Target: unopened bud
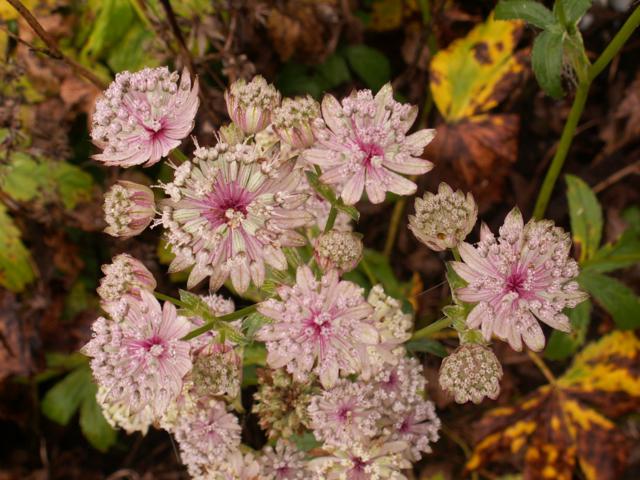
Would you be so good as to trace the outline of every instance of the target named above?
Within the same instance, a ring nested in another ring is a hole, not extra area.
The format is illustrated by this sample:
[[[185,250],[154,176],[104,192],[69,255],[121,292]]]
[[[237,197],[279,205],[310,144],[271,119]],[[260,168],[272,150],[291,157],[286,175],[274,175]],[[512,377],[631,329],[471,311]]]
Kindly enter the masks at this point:
[[[294,99],[285,98],[281,106],[275,109],[272,116],[273,128],[282,141],[298,149],[304,149],[312,146],[315,140],[312,128],[313,120],[320,116],[320,106],[311,96],[306,97],[298,97]]]
[[[363,245],[359,236],[352,232],[345,232],[332,230],[326,233],[322,233],[316,240],[314,246],[314,253],[316,261],[323,271],[335,269],[342,273],[350,271],[354,269],[362,258],[363,250]]]
[[[130,296],[139,297],[139,290],[147,290],[151,292],[156,288],[156,282],[150,271],[139,261],[133,257],[127,254],[121,254],[113,258],[111,264],[102,265],[102,270],[105,275],[101,280],[97,292],[104,302],[118,302],[125,296]]]
[[[155,205],[153,192],[146,186],[125,180],[121,180],[114,184],[105,195],[103,208],[107,225],[105,232],[115,237],[130,237],[140,234],[151,222],[155,214]]]
[[[269,84],[263,77],[258,75],[248,83],[243,79],[238,80],[231,85],[229,89],[225,91],[225,99],[229,116],[232,120],[241,130],[247,134],[254,134],[264,129],[271,121],[271,113],[280,103],[281,95],[273,85]]]

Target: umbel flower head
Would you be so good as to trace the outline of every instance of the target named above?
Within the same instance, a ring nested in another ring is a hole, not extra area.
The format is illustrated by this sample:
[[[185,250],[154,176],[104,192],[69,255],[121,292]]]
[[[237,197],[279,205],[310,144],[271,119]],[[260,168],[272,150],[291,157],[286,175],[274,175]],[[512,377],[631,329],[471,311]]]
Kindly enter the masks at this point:
[[[279,439],[274,447],[266,446],[263,450],[259,461],[261,466],[261,474],[260,478],[266,480],[306,480],[310,478],[310,473],[307,469],[307,465],[304,452],[299,451],[293,444],[285,440]]]
[[[253,412],[258,416],[260,427],[265,431],[270,439],[281,437],[288,438],[295,434],[301,434],[309,424],[309,416],[307,410],[314,389],[311,382],[301,383],[294,381],[291,375],[282,368],[275,370],[266,369],[258,371],[258,390],[254,395]]]
[[[370,319],[372,309],[363,297],[363,289],[348,281],[340,281],[335,270],[327,273],[320,280],[316,280],[310,268],[301,265],[297,271],[295,287],[282,286],[276,290],[281,300],[269,299],[259,304],[258,311],[275,321],[262,327],[257,334],[258,339],[265,342],[268,351],[267,362],[271,368],[286,367],[296,381],[305,382],[312,372],[318,375],[320,382],[324,388],[330,388],[337,383],[340,373],[344,376],[361,372],[368,359],[358,353],[361,345],[375,345],[378,341],[378,333]]]
[[[113,402],[108,399],[108,392],[104,387],[100,387],[96,395],[96,400],[101,409],[105,420],[114,428],[122,428],[127,434],[131,434],[135,432],[140,432],[145,436],[149,428],[153,424],[156,418],[151,407],[147,406],[138,411],[132,411],[130,405],[125,401],[119,401]]]
[[[178,316],[175,307],[168,302],[162,307],[152,294],[145,290],[139,290],[140,300],[128,300],[124,317],[119,321],[110,318],[100,317],[94,322],[92,339],[83,347],[83,352],[92,358],[90,364],[95,379],[99,387],[104,390],[104,401],[113,404],[122,403],[129,407],[131,413],[137,413],[149,406],[154,417],[159,418],[170,404],[182,391],[183,378],[192,368],[189,344],[181,339],[189,330],[190,325],[186,318]]]
[[[355,443],[346,449],[331,449],[331,455],[315,458],[309,462],[309,468],[317,475],[316,479],[331,480],[408,480],[402,472],[403,469],[411,468],[411,464],[402,454],[408,447],[407,443],[402,441],[380,441],[364,445]]]
[[[352,232],[346,232],[335,230],[328,231],[330,232],[320,234],[315,240],[314,249],[314,256],[318,264],[323,271],[335,269],[341,274],[353,270],[362,258],[363,250],[363,245],[362,241],[358,235]]]
[[[406,135],[417,117],[417,108],[394,101],[391,84],[387,84],[374,96],[368,89],[354,92],[340,103],[334,96],[326,95],[322,102],[322,120],[318,119],[315,128],[316,144],[304,152],[303,158],[313,164],[320,166],[323,172],[321,181],[336,185],[345,204],[356,204],[365,190],[371,203],[380,203],[384,200],[386,191],[402,195],[409,195],[415,193],[417,185],[397,173],[413,175],[427,173],[433,166],[432,162],[419,158],[428,143],[433,139],[436,131],[425,129]]]
[[[477,206],[471,193],[463,194],[461,190],[454,191],[445,183],[440,183],[437,194],[426,192],[422,198],[417,198],[415,202],[415,215],[409,216],[409,228],[420,241],[435,251],[441,251],[455,247],[466,238],[475,225],[477,217]]]
[[[105,303],[118,303],[126,297],[133,297],[139,299],[141,290],[153,292],[157,284],[151,272],[138,260],[128,254],[124,253],[118,255],[112,259],[112,263],[103,265],[102,270],[105,276],[101,279],[97,292],[101,298],[104,306]]]
[[[272,117],[273,128],[275,132],[281,140],[294,148],[299,149],[309,148],[313,144],[315,139],[312,126],[314,120],[320,116],[320,108],[318,104],[311,96],[307,95],[306,97],[298,97],[294,99],[285,98],[280,106],[274,110]]]
[[[301,208],[306,196],[295,192],[299,177],[290,162],[283,165],[260,156],[254,147],[242,144],[231,146],[221,143],[213,148],[197,148],[193,162],[184,162],[176,169],[173,182],[163,186],[170,198],[164,202],[162,210],[162,223],[167,231],[166,238],[176,256],[169,269],[174,272],[193,266],[188,281],[188,289],[210,275],[210,288],[215,291],[230,277],[234,287],[239,293],[245,292],[251,282],[258,287],[264,283],[266,263],[276,270],[285,270],[287,263],[281,247],[303,246],[307,240],[294,229],[306,224],[312,217]]]
[[[108,165],[124,167],[143,164],[150,166],[167,156],[193,129],[195,116],[199,105],[197,79],[192,86],[188,72],[184,69],[178,85],[178,73],[169,71],[166,67],[149,68],[133,73],[127,71],[119,73],[100,99],[96,103],[96,108],[92,122],[91,136],[94,143],[104,151],[92,157]]]
[[[248,84],[244,79],[240,79],[234,82],[224,94],[228,113],[232,121],[246,134],[253,134],[262,130],[271,123],[271,116],[272,112],[280,103],[281,96],[274,86],[270,84],[261,76],[257,74]]]
[[[500,381],[503,375],[503,371],[500,363],[491,349],[482,345],[468,343],[461,346],[443,360],[439,374],[439,382],[442,389],[452,395],[456,402],[461,404],[471,401],[478,404],[486,397],[496,400],[500,392]]]
[[[238,449],[240,442],[240,435],[241,429],[236,416],[227,411],[224,402],[210,398],[204,397],[197,400],[191,407],[180,412],[174,431],[175,436],[178,442],[183,463],[187,465],[190,474],[196,478],[220,478],[215,476],[207,477],[204,473],[213,466],[222,464],[221,460]]]
[[[497,239],[484,224],[481,230],[481,239],[476,248],[467,243],[460,243],[459,250],[463,262],[453,262],[452,267],[469,285],[455,291],[459,300],[477,304],[467,317],[467,325],[471,328],[480,328],[487,342],[494,335],[508,342],[514,350],[521,351],[524,342],[533,351],[539,351],[545,346],[545,338],[538,320],[563,332],[570,332],[569,318],[562,312],[566,307],[573,308],[587,297],[575,280],[579,272],[577,263],[569,257],[571,242],[568,234],[548,220],[531,220],[525,225],[520,211],[515,207],[507,216]]]
[[[140,234],[151,222],[155,214],[155,205],[153,192],[147,186],[124,180],[120,180],[113,185],[105,195],[103,208],[107,225],[105,232],[115,237],[130,237]]]

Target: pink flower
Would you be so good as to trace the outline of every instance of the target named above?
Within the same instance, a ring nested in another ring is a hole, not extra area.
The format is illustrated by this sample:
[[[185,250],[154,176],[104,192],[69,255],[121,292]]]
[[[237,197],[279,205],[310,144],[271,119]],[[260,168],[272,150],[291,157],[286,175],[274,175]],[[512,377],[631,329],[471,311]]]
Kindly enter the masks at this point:
[[[101,267],[105,276],[101,279],[97,292],[101,299],[103,308],[107,309],[110,314],[116,314],[117,309],[126,308],[126,303],[121,303],[129,298],[140,299],[140,290],[146,290],[152,293],[156,287],[156,282],[151,272],[145,267],[143,263],[128,254],[124,253],[114,257],[111,264],[106,264]],[[109,308],[110,303],[113,308]]]
[[[142,164],[149,167],[167,156],[171,150],[179,146],[181,142],[193,129],[195,116],[199,105],[197,79],[192,86],[188,72],[184,69],[178,86],[178,76],[176,72],[171,73],[166,67],[149,68],[133,73],[127,71],[119,73],[100,99],[96,103],[96,110],[93,117],[91,135],[94,143],[104,151],[92,157],[108,165],[126,167]]]
[[[167,239],[176,257],[170,266],[170,271],[179,271],[193,266],[188,282],[190,289],[209,275],[211,289],[216,290],[230,277],[234,288],[241,293],[247,290],[250,282],[259,287],[264,283],[266,264],[277,270],[284,270],[288,265],[281,247],[303,246],[307,239],[294,230],[308,223],[311,217],[302,207],[306,196],[294,191],[300,178],[290,162],[283,164],[267,160],[255,148],[242,144],[231,146],[222,143],[211,149],[198,148],[193,162],[185,162],[176,169],[173,182],[163,186],[170,199],[163,203],[162,222],[167,231]]]
[[[177,316],[175,307],[167,301],[162,308],[151,292],[140,290],[140,301],[130,300],[123,318],[119,321],[102,317],[98,318],[93,326],[93,337],[83,349],[84,353],[92,358],[91,367],[98,386],[105,390],[104,401],[113,404],[122,403],[129,407],[130,412],[138,412],[149,405],[155,418],[162,416],[172,400],[176,399],[182,390],[183,378],[192,368],[189,344],[181,339],[189,330],[191,324],[183,317]]]
[[[311,371],[317,374],[323,387],[329,388],[337,383],[339,375],[348,375],[360,372],[367,359],[359,354],[358,346],[378,343],[378,333],[371,323],[372,308],[363,297],[363,290],[353,283],[339,280],[337,272],[331,270],[318,281],[307,266],[298,267],[295,287],[283,286],[276,291],[282,300],[269,299],[258,305],[258,311],[275,321],[260,329],[256,338],[266,342],[268,353],[267,361],[271,368],[286,367],[296,380],[304,382]]]
[[[262,468],[261,476],[261,480],[305,480],[309,478],[310,473],[307,469],[307,464],[304,453],[300,451],[290,442],[280,439],[274,447],[266,446],[259,461]]]
[[[469,285],[456,290],[457,297],[464,302],[477,303],[467,318],[467,325],[472,328],[480,328],[485,339],[489,341],[493,335],[503,340],[507,340],[513,349],[521,351],[523,341],[533,351],[539,351],[545,346],[545,337],[537,319],[563,332],[569,332],[571,328],[568,318],[562,311],[567,307],[572,308],[585,299],[587,295],[580,290],[575,279],[579,273],[577,263],[569,256],[571,241],[568,234],[548,220],[537,221],[531,220],[525,226],[520,211],[515,207],[507,216],[497,239],[484,224],[481,230],[481,240],[475,248],[467,243],[460,244],[459,249],[463,262],[453,262],[453,268]]]
[[[227,107],[228,113],[233,122],[246,134],[253,134],[262,130],[270,124],[272,112],[280,103],[281,96],[279,92],[261,76],[257,74],[248,84],[244,79],[240,79],[234,82],[224,94]]]
[[[319,166],[323,169],[322,181],[337,186],[345,203],[354,204],[359,200],[365,190],[372,204],[384,201],[386,191],[402,195],[409,195],[415,193],[417,185],[397,173],[413,175],[426,173],[433,167],[432,163],[419,157],[435,134],[434,130],[423,129],[410,135],[405,135],[417,117],[417,108],[394,101],[391,84],[387,84],[374,96],[368,89],[354,92],[340,103],[331,95],[325,95],[321,107],[323,120],[316,120],[315,134],[317,141],[314,147],[305,151],[302,157],[311,163]]]
[[[124,180],[120,180],[113,185],[105,195],[103,208],[107,225],[105,232],[115,237],[122,237],[126,238],[140,234],[151,222],[155,214],[155,206],[154,195],[151,189],[143,185]]]
[[[224,402],[205,397],[197,400],[191,407],[180,412],[174,431],[175,436],[179,444],[182,462],[187,465],[190,474],[196,478],[218,478],[217,476],[207,477],[204,472],[218,469],[214,466],[220,465],[222,459],[238,450],[241,441],[240,437],[241,429],[236,416],[227,411]]]
[[[416,462],[422,458],[422,452],[429,453],[432,451],[431,444],[435,442],[439,439],[438,431],[441,424],[439,419],[436,414],[433,402],[424,400],[418,400],[408,405],[400,411],[395,413],[393,417],[394,422],[387,428],[391,433],[388,440],[395,441],[405,441],[409,447],[404,453],[408,460]]]

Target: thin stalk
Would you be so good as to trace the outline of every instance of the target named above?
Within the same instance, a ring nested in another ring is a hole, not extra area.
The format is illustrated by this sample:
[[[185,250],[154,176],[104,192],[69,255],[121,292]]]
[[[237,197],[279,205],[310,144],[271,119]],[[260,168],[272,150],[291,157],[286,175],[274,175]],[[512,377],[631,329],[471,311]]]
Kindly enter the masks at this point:
[[[558,147],[543,182],[534,208],[533,217],[540,220],[544,215],[557,179],[561,171],[572,143],[576,128],[584,108],[588,96],[588,92],[592,82],[604,69],[621,49],[633,32],[640,24],[640,7],[637,7],[595,62],[588,68],[586,77],[578,85],[572,107],[564,127]]]
[[[445,317],[430,324],[417,331],[414,332],[410,340],[417,340],[429,337],[431,335],[452,325],[452,321],[449,317]]]
[[[392,212],[388,233],[385,242],[383,253],[385,257],[389,257],[393,249],[403,214],[404,213],[407,201],[407,197],[403,196],[398,199]]]
[[[366,259],[363,257],[361,260],[361,265],[368,279],[372,286],[375,286],[378,282],[376,275],[375,275]]]
[[[73,59],[64,54],[60,49],[56,41],[42,26],[25,5],[19,0],[7,0],[18,12],[21,15],[47,47],[46,54],[52,58],[65,62],[79,75],[88,80],[100,90],[105,90],[107,86],[99,77]]]
[[[165,301],[167,301],[177,306],[182,308],[186,308],[186,304],[185,304],[181,301],[180,300],[170,296],[163,294],[159,292],[153,292],[155,297],[160,300]]]
[[[554,385],[556,382],[556,378],[541,357],[536,353],[532,351],[527,349],[527,353],[530,358],[542,373],[549,383],[549,384]]]
[[[325,225],[324,232],[325,233],[329,232],[333,227],[335,223],[337,217],[338,211],[336,207],[332,205]]]
[[[189,340],[194,338],[213,329],[217,325],[221,322],[228,322],[242,318],[249,315],[257,310],[257,303],[249,306],[226,315],[220,316],[193,330],[183,337],[182,340]]]

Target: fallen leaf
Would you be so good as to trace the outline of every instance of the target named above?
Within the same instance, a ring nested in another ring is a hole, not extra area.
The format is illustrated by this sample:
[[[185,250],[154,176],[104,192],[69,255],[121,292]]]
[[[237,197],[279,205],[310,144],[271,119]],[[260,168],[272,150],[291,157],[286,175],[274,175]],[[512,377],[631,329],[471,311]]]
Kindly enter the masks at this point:
[[[25,338],[23,324],[18,311],[18,304],[14,294],[6,290],[0,289],[0,382],[10,375],[19,374],[25,375],[29,373],[31,362],[31,357],[28,340]]]
[[[627,454],[627,442],[625,436],[607,416],[612,418],[637,410],[640,406],[640,342],[632,331],[615,331],[587,347],[575,357],[573,364],[555,383],[543,386],[524,398],[514,407],[497,408],[489,412],[475,425],[474,432],[479,439],[466,466],[467,471],[476,471],[491,463],[502,462],[522,464],[524,479],[538,479],[571,480],[578,466],[587,480],[614,480],[619,478],[625,466]]]

